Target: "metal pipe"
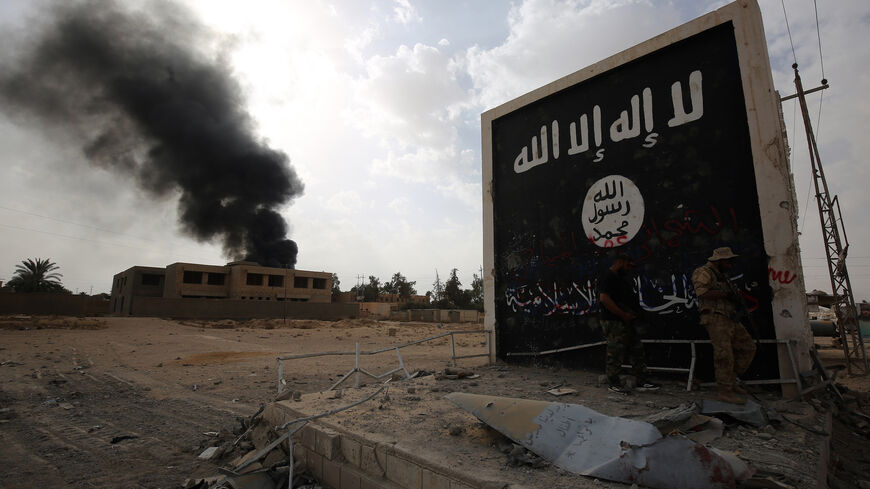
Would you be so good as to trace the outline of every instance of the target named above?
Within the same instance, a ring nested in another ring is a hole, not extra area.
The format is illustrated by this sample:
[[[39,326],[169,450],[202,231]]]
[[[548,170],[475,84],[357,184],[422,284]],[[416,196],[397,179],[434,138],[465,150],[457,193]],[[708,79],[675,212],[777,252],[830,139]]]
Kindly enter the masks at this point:
[[[693,380],[694,372],[696,364],[696,348],[695,343],[691,343],[690,348],[691,346],[691,359],[689,371],[689,377],[687,381],[687,386],[686,390],[691,392],[691,385]]]
[[[355,380],[355,388],[359,388],[360,380],[360,346],[359,342],[356,342],[355,347],[355,373],[356,371]]]
[[[280,395],[283,390],[283,363],[281,359],[277,359],[278,383],[277,394]]]
[[[318,414],[289,421],[283,425],[276,427],[276,431],[282,430],[293,424],[302,422],[306,423],[313,420],[340,412],[349,409],[365,402],[371,399],[381,392],[387,389],[387,385],[382,385],[378,390],[358,401],[341,407]],[[302,427],[300,426],[293,430],[293,432]]]
[[[800,391],[803,389],[799,371],[794,357],[793,352],[791,345],[793,340],[789,340],[786,344],[787,351],[789,358],[793,371],[794,378],[796,382],[799,393],[800,397]]]
[[[456,367],[456,362],[455,341],[454,336],[451,332],[450,336],[451,354],[451,359],[452,366]]]
[[[597,346],[606,345],[606,341],[601,341],[594,343],[586,344],[563,348],[538,352],[507,353],[506,356],[534,356],[550,354],[576,350],[589,348]]]
[[[288,437],[288,446],[289,450],[288,461],[289,468],[288,485],[288,489],[293,489],[294,465],[294,449],[293,442],[292,437]]]
[[[406,377],[406,379],[410,379],[410,375],[406,368],[399,348],[397,346],[396,351],[396,352],[399,363],[401,370],[405,373]]]

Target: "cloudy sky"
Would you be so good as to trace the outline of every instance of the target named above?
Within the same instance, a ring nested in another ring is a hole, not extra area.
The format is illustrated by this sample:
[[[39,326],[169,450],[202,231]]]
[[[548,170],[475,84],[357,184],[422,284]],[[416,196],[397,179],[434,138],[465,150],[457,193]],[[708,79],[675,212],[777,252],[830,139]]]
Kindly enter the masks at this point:
[[[442,279],[455,267],[465,287],[482,264],[480,113],[717,8],[726,2],[687,0],[494,0],[266,1],[201,0],[181,2],[222,41],[220,47],[243,91],[259,137],[287,154],[306,187],[303,195],[281,209],[300,248],[298,268],[336,272],[345,291],[361,276],[375,275],[386,281],[397,270],[416,282],[419,293],[430,289],[437,269]],[[109,292],[112,275],[134,265],[164,266],[177,261],[221,264],[227,262],[218,243],[201,243],[185,235],[178,225],[177,194],[154,199],[123,175],[88,164],[78,141],[57,137],[0,109],[0,280],[9,280],[16,264],[26,257],[49,257],[60,265],[66,287],[78,291]],[[791,65],[796,57],[806,87],[818,86],[823,71],[832,89],[809,96],[810,110],[832,192],[840,195],[851,246],[849,265],[857,299],[870,298],[870,232],[867,228],[870,139],[866,135],[870,106],[865,100],[870,78],[870,3],[862,0],[819,2],[817,31],[813,0],[778,0],[760,0],[776,87],[784,94],[794,93]],[[793,101],[783,103],[800,209],[801,245],[808,289],[830,289],[815,201],[808,199],[811,180],[803,127]],[[51,3],[26,0],[0,1],[0,38],[21,39]],[[786,27],[786,13],[795,50]]]

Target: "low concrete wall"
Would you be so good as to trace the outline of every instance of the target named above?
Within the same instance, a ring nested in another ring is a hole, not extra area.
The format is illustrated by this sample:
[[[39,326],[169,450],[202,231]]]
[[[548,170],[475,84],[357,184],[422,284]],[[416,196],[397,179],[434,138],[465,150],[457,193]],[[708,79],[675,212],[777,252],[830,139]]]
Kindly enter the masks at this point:
[[[502,487],[490,481],[478,480],[471,474],[438,464],[388,443],[380,442],[349,433],[325,422],[311,422],[294,435],[294,459],[304,461],[320,484],[331,489],[468,489],[486,487]],[[272,426],[281,425],[291,420],[306,416],[302,412],[294,410],[287,401],[269,404],[262,415]]]
[[[387,303],[373,302],[364,302],[359,304],[361,313],[365,316],[372,316],[384,319],[391,317],[391,304]]]
[[[390,314],[390,319],[402,321],[436,322],[447,323],[476,322],[480,322],[481,314],[476,310],[463,310],[431,309],[411,309],[406,311],[399,311]]]
[[[297,302],[236,300],[226,299],[189,299],[141,297],[134,297],[131,306],[132,316],[165,317],[191,319],[234,319],[279,318],[285,317],[295,319],[335,320],[360,317],[359,304]]]
[[[2,293],[0,297],[0,314],[56,315],[81,316],[105,315],[110,313],[110,301],[97,297],[51,293]]]

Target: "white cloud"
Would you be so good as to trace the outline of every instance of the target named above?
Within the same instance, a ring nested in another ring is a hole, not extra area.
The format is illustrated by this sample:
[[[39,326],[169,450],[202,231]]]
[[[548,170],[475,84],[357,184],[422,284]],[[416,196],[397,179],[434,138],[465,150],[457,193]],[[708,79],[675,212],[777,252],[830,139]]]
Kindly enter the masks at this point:
[[[409,207],[412,205],[409,199],[405,197],[400,197],[392,200],[387,206],[391,209],[398,215],[404,216],[409,214]]]
[[[378,174],[395,177],[408,182],[437,182],[463,180],[477,163],[464,158],[458,131],[462,106],[467,103],[468,93],[460,87],[455,74],[456,66],[450,58],[431,45],[417,44],[412,48],[401,45],[392,56],[373,56],[366,63],[366,76],[356,82],[356,100],[359,104],[350,116],[357,124],[361,132],[380,141],[383,154],[372,159],[372,171]]]
[[[394,13],[393,20],[401,24],[406,25],[415,22],[422,22],[423,19],[418,14],[415,8],[411,4],[409,0],[395,0],[395,6],[393,10]]]
[[[478,96],[477,101],[482,108],[491,108],[556,79],[585,67],[679,24],[681,16],[670,3],[653,5],[649,2],[640,0],[611,1],[601,0],[527,0],[511,9],[508,20],[510,31],[505,43],[491,49],[485,49],[475,46],[468,50],[465,62],[468,73],[471,77]]]
[[[365,202],[357,192],[350,190],[343,190],[333,195],[325,200],[324,207],[329,210],[343,214],[357,214],[370,205]]]

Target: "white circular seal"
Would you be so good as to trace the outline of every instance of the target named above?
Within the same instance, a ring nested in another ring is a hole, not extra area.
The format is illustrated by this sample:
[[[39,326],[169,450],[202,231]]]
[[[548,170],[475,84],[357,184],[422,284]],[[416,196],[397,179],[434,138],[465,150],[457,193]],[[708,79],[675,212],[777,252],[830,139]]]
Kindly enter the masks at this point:
[[[629,179],[620,175],[610,175],[595,182],[589,189],[584,199],[581,216],[584,231],[588,240],[598,246],[604,248],[618,247],[627,243],[635,236],[642,226],[644,215],[644,203],[642,195],[636,185]]]

